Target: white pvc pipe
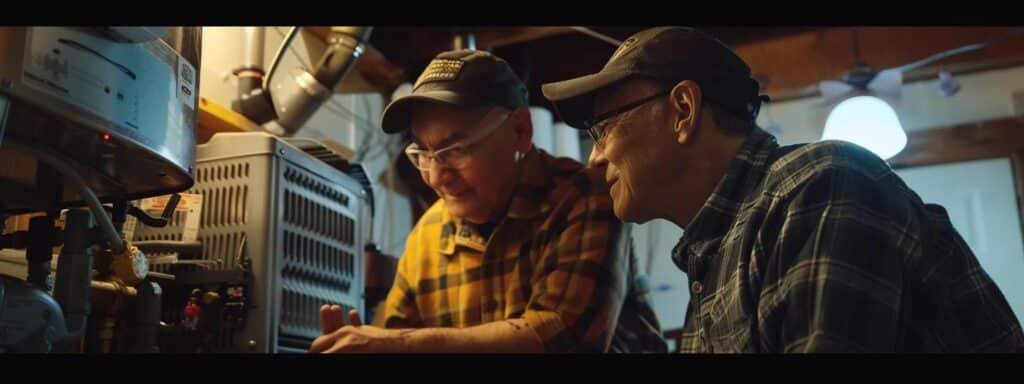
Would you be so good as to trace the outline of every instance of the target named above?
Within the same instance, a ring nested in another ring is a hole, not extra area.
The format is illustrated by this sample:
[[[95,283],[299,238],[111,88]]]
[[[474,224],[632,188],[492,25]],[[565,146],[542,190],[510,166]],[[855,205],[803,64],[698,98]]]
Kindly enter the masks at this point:
[[[541,107],[529,107],[533,129],[533,142],[536,147],[543,150],[548,153],[555,154],[555,132],[553,126],[553,116],[552,112],[545,108]]]
[[[555,134],[555,155],[560,156],[568,157],[584,163],[586,159],[582,156],[580,142],[580,131],[571,127],[563,122],[558,122],[553,125],[553,129]]]

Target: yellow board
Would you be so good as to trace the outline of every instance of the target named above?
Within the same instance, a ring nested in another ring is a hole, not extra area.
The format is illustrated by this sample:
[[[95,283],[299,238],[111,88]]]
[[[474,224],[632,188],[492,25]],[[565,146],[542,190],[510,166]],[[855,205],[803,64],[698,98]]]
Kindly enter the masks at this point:
[[[261,127],[242,115],[211,100],[204,97],[200,97],[200,101],[199,118],[196,138],[198,144],[206,143],[213,134],[221,132],[233,132],[262,131]]]

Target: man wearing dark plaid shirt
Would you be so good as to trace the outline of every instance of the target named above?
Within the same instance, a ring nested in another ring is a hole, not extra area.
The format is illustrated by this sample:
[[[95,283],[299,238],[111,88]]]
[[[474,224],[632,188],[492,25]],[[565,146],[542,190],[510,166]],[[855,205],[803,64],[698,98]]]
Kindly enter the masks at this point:
[[[424,180],[441,197],[419,220],[410,234],[391,289],[381,311],[380,321],[368,326],[344,326],[338,306],[321,309],[325,334],[313,342],[310,352],[665,352],[666,345],[642,284],[635,284],[636,265],[628,248],[622,223],[614,217],[602,170],[586,168],[575,160],[552,156],[532,146],[532,129],[525,87],[505,61],[487,52],[463,50],[438,54],[418,79],[410,95],[394,100],[385,110],[381,124],[387,134],[410,130],[414,141],[405,152]],[[351,325],[360,325],[358,318],[350,318]]]
[[[1024,334],[1005,298],[952,225],[943,207],[924,203],[881,159],[857,145],[841,142],[825,142],[779,148],[774,139],[754,124],[761,101],[758,85],[746,64],[720,41],[689,28],[656,28],[642,31],[623,42],[600,73],[544,86],[545,96],[557,102],[558,111],[570,124],[587,129],[597,142],[590,165],[605,166],[616,216],[635,223],[664,217],[685,230],[671,257],[691,281],[691,297],[680,342],[683,352],[1024,352]]]

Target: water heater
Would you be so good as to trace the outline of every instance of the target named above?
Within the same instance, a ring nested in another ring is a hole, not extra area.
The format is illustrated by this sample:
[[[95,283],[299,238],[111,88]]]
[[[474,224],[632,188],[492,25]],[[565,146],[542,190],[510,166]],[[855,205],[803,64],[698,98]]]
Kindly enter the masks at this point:
[[[21,213],[59,205],[76,205],[82,201],[77,188],[37,160],[39,152],[54,156],[73,166],[102,201],[130,200],[182,191],[193,186],[201,43],[201,27],[0,27],[0,123],[0,213]]]

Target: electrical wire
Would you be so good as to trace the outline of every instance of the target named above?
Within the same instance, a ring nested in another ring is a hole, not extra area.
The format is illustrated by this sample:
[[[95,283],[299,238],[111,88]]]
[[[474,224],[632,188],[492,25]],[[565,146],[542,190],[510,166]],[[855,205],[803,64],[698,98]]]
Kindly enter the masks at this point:
[[[267,89],[271,83],[271,80],[283,56],[286,49],[290,48],[292,40],[297,33],[300,27],[296,26],[291,28],[287,35],[284,35],[278,28],[274,28],[275,31],[282,35],[283,40],[276,53],[269,69],[263,83],[263,88]]]
[[[622,41],[613,38],[598,32],[586,27],[580,26],[571,26],[570,28],[579,32],[598,39],[608,43],[617,47],[622,44]]]
[[[1015,30],[1001,36],[991,39],[987,41],[963,46],[938,53],[917,61],[894,68],[901,72],[910,71],[949,57],[957,55],[982,49],[988,46],[1019,35],[1024,34],[1024,28],[1016,28]]]

